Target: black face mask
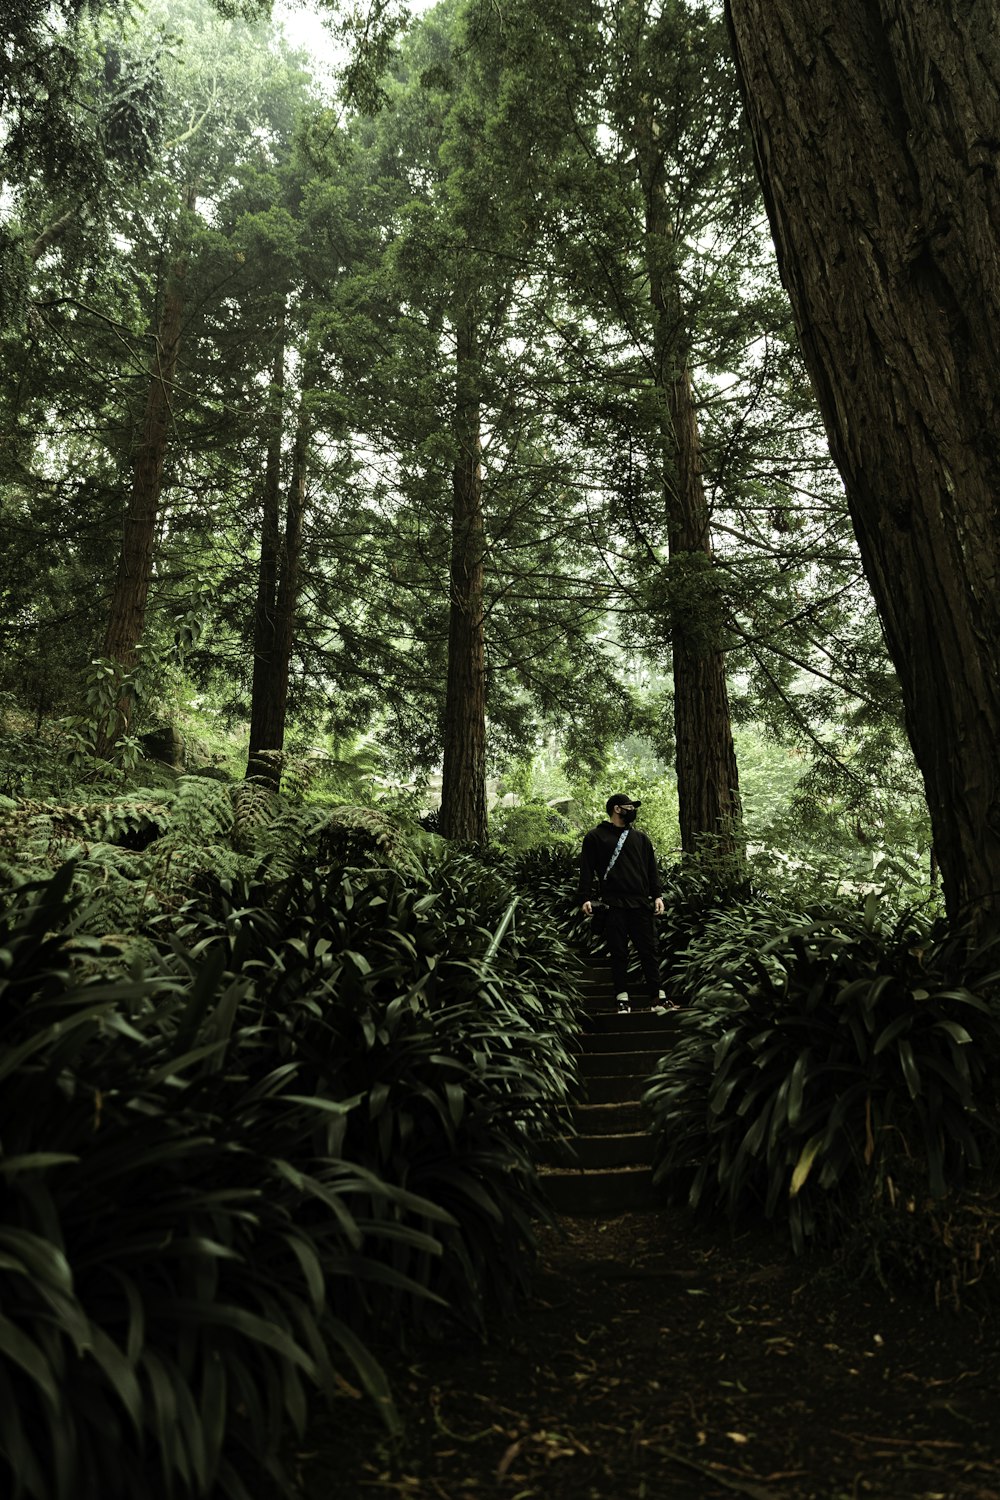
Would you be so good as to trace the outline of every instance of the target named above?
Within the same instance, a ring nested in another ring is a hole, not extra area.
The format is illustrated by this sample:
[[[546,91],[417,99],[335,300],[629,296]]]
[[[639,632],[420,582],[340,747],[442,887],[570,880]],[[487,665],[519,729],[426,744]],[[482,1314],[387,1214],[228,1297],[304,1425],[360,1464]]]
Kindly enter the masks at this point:
[[[630,825],[634,823],[636,819],[638,810],[638,805],[629,808],[619,807],[617,810],[622,820],[626,825]]]

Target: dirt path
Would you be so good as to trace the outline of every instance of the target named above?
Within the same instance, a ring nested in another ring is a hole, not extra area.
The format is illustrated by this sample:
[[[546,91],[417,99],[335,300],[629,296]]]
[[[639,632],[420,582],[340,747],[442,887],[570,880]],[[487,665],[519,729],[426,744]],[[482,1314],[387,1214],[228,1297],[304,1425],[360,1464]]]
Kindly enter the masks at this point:
[[[302,1464],[303,1496],[311,1500],[391,1495],[438,1500],[717,1500],[738,1496],[769,1500],[1000,1500],[1000,1357],[997,1314],[939,1312],[917,1301],[890,1300],[876,1287],[853,1288],[820,1265],[792,1260],[770,1237],[737,1240],[686,1226],[667,1215],[630,1214],[607,1223],[566,1219],[565,1238],[546,1232],[534,1298],[521,1324],[498,1332],[487,1347],[469,1343],[419,1349],[395,1360],[392,1372],[406,1424],[403,1447],[390,1454],[363,1403],[343,1399],[333,1419],[317,1425]]]

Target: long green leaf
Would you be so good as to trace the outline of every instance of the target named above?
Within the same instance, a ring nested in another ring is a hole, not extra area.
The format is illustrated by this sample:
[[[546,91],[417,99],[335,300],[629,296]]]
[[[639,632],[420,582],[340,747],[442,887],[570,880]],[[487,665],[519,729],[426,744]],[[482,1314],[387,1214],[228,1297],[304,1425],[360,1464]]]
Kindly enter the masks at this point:
[[[32,1152],[12,1157],[0,1157],[0,1175],[10,1176],[20,1172],[33,1171],[64,1164],[80,1162],[79,1155],[74,1154],[47,1152]]]
[[[185,1299],[177,1299],[157,1309],[161,1315],[174,1318],[179,1322],[192,1321],[197,1324],[224,1327],[274,1351],[315,1380],[317,1373],[315,1363],[309,1354],[299,1346],[287,1332],[247,1309],[231,1304],[217,1302],[206,1304]]]
[[[334,1341],[343,1351],[351,1362],[365,1389],[375,1402],[381,1416],[391,1435],[398,1438],[402,1433],[402,1424],[385,1372],[370,1350],[348,1325],[335,1318],[329,1318],[326,1325]]]
[[[47,1359],[34,1341],[21,1329],[0,1313],[0,1352],[27,1374],[41,1390],[54,1409],[58,1409],[60,1400],[56,1379]]]
[[[901,1038],[898,1044],[898,1053],[901,1066],[911,1098],[915,1099],[920,1096],[922,1089],[920,1075],[912,1045],[907,1039]]]
[[[795,1198],[806,1184],[816,1159],[823,1146],[825,1132],[818,1132],[809,1139],[802,1148],[794,1169],[789,1187],[789,1198]]]

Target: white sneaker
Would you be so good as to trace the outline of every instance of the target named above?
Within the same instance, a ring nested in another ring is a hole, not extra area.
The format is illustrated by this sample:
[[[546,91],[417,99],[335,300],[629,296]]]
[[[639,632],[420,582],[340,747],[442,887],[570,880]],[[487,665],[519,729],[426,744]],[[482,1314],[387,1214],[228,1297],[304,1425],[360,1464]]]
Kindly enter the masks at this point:
[[[630,1013],[631,1008],[629,998],[627,992],[621,992],[616,997],[618,1013]]]

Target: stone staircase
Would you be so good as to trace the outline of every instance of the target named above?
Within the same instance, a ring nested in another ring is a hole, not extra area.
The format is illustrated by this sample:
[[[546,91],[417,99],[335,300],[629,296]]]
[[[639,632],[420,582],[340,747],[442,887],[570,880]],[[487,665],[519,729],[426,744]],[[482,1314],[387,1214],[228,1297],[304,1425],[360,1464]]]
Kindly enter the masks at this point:
[[[588,971],[580,988],[585,1002],[585,1023],[579,1039],[581,1094],[572,1111],[576,1135],[564,1139],[540,1173],[552,1206],[558,1214],[611,1216],[630,1211],[647,1211],[661,1206],[652,1184],[652,1146],[640,1102],[642,1093],[659,1060],[668,1049],[676,1023],[676,1011],[660,1015],[645,1010],[619,1015],[612,1007],[609,972],[596,967]],[[641,998],[642,990],[635,989],[635,999]]]

